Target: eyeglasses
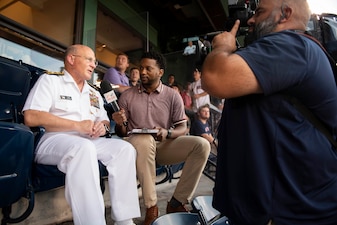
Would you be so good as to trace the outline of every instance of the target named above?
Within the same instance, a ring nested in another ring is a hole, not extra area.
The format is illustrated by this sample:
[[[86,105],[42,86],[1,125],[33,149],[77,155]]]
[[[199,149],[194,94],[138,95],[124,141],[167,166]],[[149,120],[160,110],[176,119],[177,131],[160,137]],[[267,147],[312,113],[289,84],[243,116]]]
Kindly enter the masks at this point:
[[[94,63],[95,66],[98,66],[98,61],[92,58],[83,56],[81,55],[72,55],[76,57],[81,57],[85,59],[88,63]]]

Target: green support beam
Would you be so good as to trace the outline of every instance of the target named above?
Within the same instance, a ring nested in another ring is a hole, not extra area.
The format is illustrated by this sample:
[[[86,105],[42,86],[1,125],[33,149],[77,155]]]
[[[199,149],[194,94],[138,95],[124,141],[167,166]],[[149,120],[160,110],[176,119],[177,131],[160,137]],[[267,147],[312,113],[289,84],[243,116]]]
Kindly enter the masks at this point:
[[[102,4],[110,10],[117,16],[129,25],[145,38],[144,39],[144,40],[148,40],[151,44],[157,47],[158,45],[158,34],[157,30],[150,26],[146,18],[147,18],[146,12],[138,13],[128,6],[124,1],[120,0],[99,0]]]
[[[83,38],[82,43],[90,47],[94,50],[95,50],[96,40],[96,33],[97,15],[97,10],[91,10],[93,9],[97,9],[98,5],[97,4],[97,0],[85,0],[84,9],[83,34]]]
[[[227,17],[229,16],[228,1],[229,0],[221,0],[221,2]]]

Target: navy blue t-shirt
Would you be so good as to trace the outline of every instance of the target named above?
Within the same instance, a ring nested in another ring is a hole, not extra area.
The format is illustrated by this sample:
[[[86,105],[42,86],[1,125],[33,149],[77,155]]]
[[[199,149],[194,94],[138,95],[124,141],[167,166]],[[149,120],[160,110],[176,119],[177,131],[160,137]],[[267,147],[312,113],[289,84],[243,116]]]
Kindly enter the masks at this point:
[[[203,134],[211,134],[211,130],[208,123],[206,122],[205,124],[200,121],[199,119],[195,119],[191,125],[190,133],[191,135],[200,136]]]
[[[337,151],[332,146],[326,137],[319,131],[298,111],[286,100],[285,95],[294,96],[309,108],[328,128],[331,133],[336,137],[337,119],[337,95],[336,86],[330,65],[324,53],[316,43],[309,39],[292,31],[284,31],[271,34],[236,52],[248,63],[263,90],[263,94],[256,94],[226,100],[218,135],[219,142],[216,180],[214,190],[214,206],[225,215],[232,219],[235,225],[265,225],[271,218],[276,224],[289,225],[328,225],[337,224]]]

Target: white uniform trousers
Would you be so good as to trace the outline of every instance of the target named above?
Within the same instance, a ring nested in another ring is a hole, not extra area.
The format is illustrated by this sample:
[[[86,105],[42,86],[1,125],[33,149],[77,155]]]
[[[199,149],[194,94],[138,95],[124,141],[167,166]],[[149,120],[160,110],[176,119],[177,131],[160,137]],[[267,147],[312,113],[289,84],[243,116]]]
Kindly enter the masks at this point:
[[[114,221],[120,221],[140,217],[139,199],[137,187],[135,162],[136,158],[136,152],[133,146],[129,143],[118,138],[107,139],[107,138],[90,139],[71,134],[59,133],[47,133],[41,139],[36,151],[35,161],[41,164],[52,165],[57,165],[60,171],[66,173],[65,186],[65,196],[72,209],[74,224],[79,225],[100,225],[106,224],[104,202],[100,187],[98,161],[99,160],[105,165],[109,174],[108,179],[111,204],[111,216]]]

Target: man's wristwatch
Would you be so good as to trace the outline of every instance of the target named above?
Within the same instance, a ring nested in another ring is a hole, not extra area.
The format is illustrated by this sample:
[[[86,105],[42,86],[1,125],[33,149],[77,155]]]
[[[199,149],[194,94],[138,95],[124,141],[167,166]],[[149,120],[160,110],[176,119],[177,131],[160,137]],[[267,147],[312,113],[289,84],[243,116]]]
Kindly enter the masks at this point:
[[[123,123],[121,124],[115,124],[121,127],[127,127],[128,125],[128,121],[123,121]]]
[[[167,134],[166,139],[172,138],[171,137],[172,133],[172,129],[171,128],[167,130]]]
[[[110,129],[108,125],[104,124],[103,124],[106,132],[105,135],[109,133],[110,131]]]

